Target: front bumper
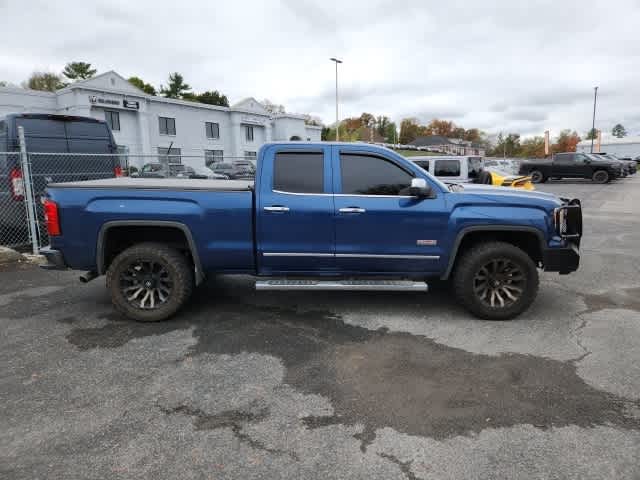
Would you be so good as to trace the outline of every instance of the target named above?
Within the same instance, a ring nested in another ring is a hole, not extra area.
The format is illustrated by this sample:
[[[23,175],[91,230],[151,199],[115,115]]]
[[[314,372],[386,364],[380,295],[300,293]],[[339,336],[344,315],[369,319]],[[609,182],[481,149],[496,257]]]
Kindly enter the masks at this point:
[[[66,264],[63,256],[61,252],[50,247],[45,247],[40,250],[40,254],[46,257],[47,263],[39,266],[42,268],[48,270],[64,270],[68,268]]]
[[[552,248],[545,249],[543,252],[543,259],[544,271],[555,272],[562,274],[568,274],[577,270],[579,266],[580,255],[579,254],[578,246],[574,244],[570,244],[566,247]]]

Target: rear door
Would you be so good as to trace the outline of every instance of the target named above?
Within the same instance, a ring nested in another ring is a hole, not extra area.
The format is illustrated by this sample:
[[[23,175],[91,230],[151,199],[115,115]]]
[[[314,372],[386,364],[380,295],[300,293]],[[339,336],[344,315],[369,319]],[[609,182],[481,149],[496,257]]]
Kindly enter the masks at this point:
[[[311,150],[292,146],[274,146],[265,150],[260,171],[261,177],[257,183],[259,189],[256,208],[256,229],[258,270],[260,274],[289,273],[305,273],[316,274],[323,271],[335,271],[334,246],[335,237],[334,230],[330,145]]]
[[[560,154],[556,154],[553,160],[551,176],[556,176],[566,178],[570,178],[581,177],[582,175],[575,162],[575,154],[571,153],[564,153]]]

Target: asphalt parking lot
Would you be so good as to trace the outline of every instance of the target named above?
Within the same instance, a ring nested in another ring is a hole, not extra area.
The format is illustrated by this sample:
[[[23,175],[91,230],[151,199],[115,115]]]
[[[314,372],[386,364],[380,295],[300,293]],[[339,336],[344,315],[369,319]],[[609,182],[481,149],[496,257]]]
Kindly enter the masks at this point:
[[[562,182],[541,185],[539,189],[583,200],[585,227],[580,271],[572,275],[543,274],[539,297],[531,309],[515,322],[491,322],[472,319],[440,287],[427,294],[254,292],[250,279],[215,278],[198,290],[191,305],[173,321],[140,325],[120,318],[112,310],[102,278],[83,286],[72,272],[44,272],[29,264],[0,268],[0,477],[10,479],[57,478],[99,479],[134,478],[229,479],[273,478],[460,479],[524,478],[567,479],[640,478],[640,175],[608,185]]]

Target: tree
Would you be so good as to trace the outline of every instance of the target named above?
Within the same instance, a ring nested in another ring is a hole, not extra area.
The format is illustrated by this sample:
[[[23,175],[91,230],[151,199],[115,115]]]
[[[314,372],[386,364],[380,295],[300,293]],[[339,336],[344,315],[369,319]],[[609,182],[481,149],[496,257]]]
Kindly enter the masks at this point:
[[[380,134],[384,137],[385,144],[386,143],[393,143],[393,144],[397,143],[397,127],[395,123],[391,122],[386,125],[386,126],[383,133]]]
[[[156,90],[154,86],[148,83],[145,83],[141,78],[134,76],[128,78],[129,83],[133,85],[146,93],[146,94],[154,96],[156,95]]]
[[[454,127],[451,133],[451,137],[453,138],[460,139],[464,139],[464,138],[466,131],[464,128],[460,127]]]
[[[189,97],[191,86],[184,82],[183,76],[179,72],[175,72],[169,75],[169,83],[166,89],[162,84],[159,92],[167,98],[175,98],[173,99],[183,98],[186,93],[188,98]]]
[[[285,107],[281,104],[276,104],[268,99],[265,98],[261,103],[262,103],[264,107],[269,113],[274,114],[280,114],[285,113]]]
[[[35,72],[21,85],[25,88],[43,91],[54,91],[65,87],[66,85],[57,74],[50,72]]]
[[[521,143],[521,150],[518,155],[518,156],[526,158],[545,158],[544,143],[545,145],[544,137],[540,136],[536,136],[534,137],[525,139]]]
[[[481,143],[483,140],[482,136],[483,134],[480,130],[476,128],[472,128],[465,131],[463,138],[465,140],[470,141],[476,143]]]
[[[322,126],[322,121],[320,117],[309,115],[311,114],[303,114],[304,121],[305,125],[320,126]]]
[[[92,69],[90,63],[82,62],[70,62],[65,65],[65,67],[62,73],[66,77],[71,80],[81,80],[93,77],[97,71],[96,69]]]
[[[206,91],[200,94],[196,95],[196,101],[206,104],[212,105],[216,105],[225,107],[229,107],[229,102],[227,96],[221,93],[217,89],[212,91]]]
[[[421,128],[416,118],[406,118],[401,121],[400,128],[400,133],[399,142],[402,144],[406,144],[410,143],[418,137],[420,133]]]
[[[618,123],[613,127],[612,131],[612,135],[618,138],[622,138],[626,136],[627,132],[624,126],[623,125]]]
[[[586,137],[587,140],[596,139],[597,137],[597,129],[593,128],[587,132]]]
[[[454,123],[450,121],[441,120],[437,119],[433,119],[424,129],[423,134],[426,135],[437,135],[454,138],[454,130],[456,127]]]
[[[575,152],[577,144],[579,143],[581,139],[576,131],[571,131],[570,129],[566,129],[561,131],[555,142],[552,146],[552,150],[554,153],[567,152]]]
[[[506,157],[510,157],[519,156],[521,152],[520,135],[516,133],[510,133],[505,137],[501,131],[497,137],[496,143],[493,149],[489,151],[489,156]]]
[[[368,127],[374,127],[375,123],[375,118],[372,114],[365,112],[363,112],[360,117],[361,126]]]

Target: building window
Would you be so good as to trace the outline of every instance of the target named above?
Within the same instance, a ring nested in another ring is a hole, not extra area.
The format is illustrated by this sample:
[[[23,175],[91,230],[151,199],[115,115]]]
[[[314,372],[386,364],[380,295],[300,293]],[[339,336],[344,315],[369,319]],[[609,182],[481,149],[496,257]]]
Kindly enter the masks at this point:
[[[119,112],[106,110],[105,113],[105,119],[107,124],[108,124],[112,131],[119,131],[120,129],[120,125]]]
[[[158,158],[159,162],[164,164],[173,163],[181,163],[181,149],[173,147],[169,148],[161,147],[157,147],[158,154]]]
[[[257,152],[253,151],[245,151],[244,154],[245,160],[255,161],[257,158]]]
[[[210,139],[219,139],[219,123],[205,122],[206,137]]]
[[[159,117],[159,133],[163,135],[176,135],[175,118],[163,117]]]
[[[254,139],[254,127],[252,126],[247,126],[245,127],[246,131],[246,140],[250,142],[252,142]]]
[[[219,163],[223,162],[223,150],[205,150],[205,165],[209,166],[215,163]]]

